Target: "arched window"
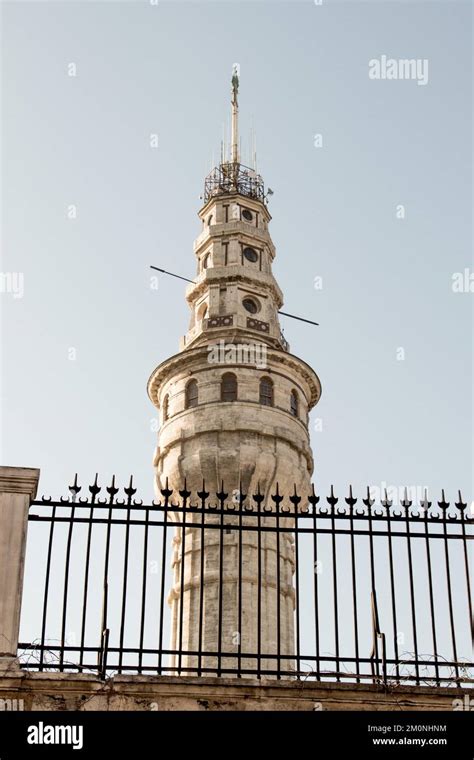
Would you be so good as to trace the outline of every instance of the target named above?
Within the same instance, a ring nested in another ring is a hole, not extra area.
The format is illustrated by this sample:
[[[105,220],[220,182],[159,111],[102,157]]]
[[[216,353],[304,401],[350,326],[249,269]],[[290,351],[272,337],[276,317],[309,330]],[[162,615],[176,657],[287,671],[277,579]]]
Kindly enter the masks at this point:
[[[168,394],[165,396],[163,400],[162,407],[162,422],[166,422],[168,420],[169,414],[169,398]]]
[[[299,401],[297,392],[293,389],[291,392],[290,401],[290,411],[293,416],[298,417],[299,415]]]
[[[188,409],[194,407],[198,405],[198,386],[197,381],[193,379],[194,380],[190,380],[186,386],[185,395],[185,408]]]
[[[273,406],[273,384],[272,380],[268,377],[263,377],[260,381],[259,400],[260,404],[271,406]]]
[[[198,321],[202,321],[205,317],[207,313],[207,303],[204,303],[199,306],[197,313],[197,319]]]
[[[221,401],[233,401],[237,400],[237,379],[234,373],[226,373],[222,376],[221,383]]]

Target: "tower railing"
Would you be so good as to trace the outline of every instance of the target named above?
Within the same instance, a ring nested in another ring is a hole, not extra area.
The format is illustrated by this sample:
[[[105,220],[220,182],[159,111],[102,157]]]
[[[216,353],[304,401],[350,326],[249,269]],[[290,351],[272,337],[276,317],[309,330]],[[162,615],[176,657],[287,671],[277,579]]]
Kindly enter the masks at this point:
[[[204,198],[205,203],[211,198],[217,195],[226,194],[237,193],[263,202],[265,198],[265,191],[263,178],[253,169],[238,162],[227,162],[221,164],[213,169],[205,179]]]
[[[41,671],[96,672],[103,678],[112,673],[302,679],[360,683],[447,686],[473,684],[470,660],[472,612],[469,543],[473,537],[473,520],[460,494],[453,505],[444,496],[435,505],[425,498],[417,507],[407,496],[396,506],[386,496],[376,505],[369,492],[360,502],[351,493],[340,501],[332,490],[325,500],[316,493],[281,495],[277,488],[268,498],[259,492],[248,495],[239,490],[209,494],[204,484],[200,492],[162,490],[160,500],[146,504],[136,498],[132,479],[121,493],[114,481],[104,490],[95,482],[83,498],[76,478],[68,496],[57,500],[45,497],[31,503],[19,653],[22,668]]]

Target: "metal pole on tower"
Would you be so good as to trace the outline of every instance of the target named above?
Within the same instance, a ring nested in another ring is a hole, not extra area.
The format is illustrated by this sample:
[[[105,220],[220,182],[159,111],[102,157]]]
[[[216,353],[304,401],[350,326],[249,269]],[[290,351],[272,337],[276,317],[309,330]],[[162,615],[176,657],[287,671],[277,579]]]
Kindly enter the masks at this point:
[[[232,81],[232,121],[231,144],[231,160],[234,164],[239,162],[239,147],[238,124],[238,94],[239,82],[238,67],[234,63]]]

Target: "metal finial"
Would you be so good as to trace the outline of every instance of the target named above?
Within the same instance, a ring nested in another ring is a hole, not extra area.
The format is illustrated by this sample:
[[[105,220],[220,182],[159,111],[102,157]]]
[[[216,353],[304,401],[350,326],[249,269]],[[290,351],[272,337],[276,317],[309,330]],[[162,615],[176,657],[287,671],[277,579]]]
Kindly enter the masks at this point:
[[[78,476],[76,472],[73,484],[69,486],[69,490],[71,494],[71,500],[74,504],[75,503],[78,495],[81,490],[81,486],[78,485]]]
[[[351,511],[357,502],[357,497],[356,499],[353,495],[353,489],[351,484],[350,483],[349,490],[349,495],[345,500],[348,505],[349,505],[350,509]]]

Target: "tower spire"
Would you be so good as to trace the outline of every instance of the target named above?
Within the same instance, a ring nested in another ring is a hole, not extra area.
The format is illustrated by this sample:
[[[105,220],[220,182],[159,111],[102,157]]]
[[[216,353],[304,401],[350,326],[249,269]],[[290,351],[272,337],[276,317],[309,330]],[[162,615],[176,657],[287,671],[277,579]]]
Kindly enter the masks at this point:
[[[232,120],[231,143],[231,163],[239,163],[240,159],[239,152],[238,117],[238,99],[239,77],[239,73],[238,64],[234,64],[233,68],[232,83],[232,98],[231,102],[232,108]]]
[[[205,179],[203,199],[205,204],[213,197],[224,194],[237,193],[266,203],[266,197],[263,179],[256,171],[255,137],[251,140],[249,162],[250,166],[246,166],[241,163],[243,155],[238,122],[239,112],[238,95],[240,74],[239,64],[235,63],[232,70],[231,89],[231,121],[230,136],[227,122],[223,129],[224,133],[221,145],[221,157],[220,164],[212,169]]]

